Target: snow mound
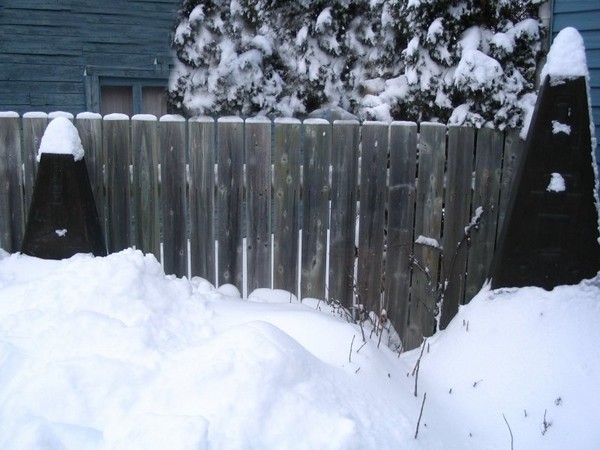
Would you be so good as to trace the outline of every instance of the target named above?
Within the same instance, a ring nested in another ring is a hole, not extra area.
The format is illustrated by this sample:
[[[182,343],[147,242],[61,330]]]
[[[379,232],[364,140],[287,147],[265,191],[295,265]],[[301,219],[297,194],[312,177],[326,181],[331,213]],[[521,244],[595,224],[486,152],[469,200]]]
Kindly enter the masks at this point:
[[[560,84],[568,80],[580,77],[589,77],[585,53],[585,49],[583,39],[577,30],[571,27],[567,27],[560,31],[555,38],[551,47],[548,53],[546,63],[541,72],[541,80],[545,80],[546,76],[550,76],[550,84],[555,85]]]

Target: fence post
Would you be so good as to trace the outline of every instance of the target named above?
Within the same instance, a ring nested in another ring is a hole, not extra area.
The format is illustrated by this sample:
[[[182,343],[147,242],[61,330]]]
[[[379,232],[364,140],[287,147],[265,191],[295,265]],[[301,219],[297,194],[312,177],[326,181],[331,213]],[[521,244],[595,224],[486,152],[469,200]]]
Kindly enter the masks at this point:
[[[475,296],[482,286],[488,274],[494,252],[498,221],[501,170],[504,133],[499,131],[486,128],[482,128],[477,133],[477,144],[475,164],[475,180],[472,205],[474,210],[479,207],[483,208],[481,222],[478,230],[472,232],[468,258],[467,275],[464,303],[468,302]]]
[[[21,140],[20,119],[18,113],[8,112],[0,114],[0,187],[0,247],[11,253],[19,251],[24,233],[24,215],[23,208],[21,158]]]
[[[359,229],[357,280],[358,301],[366,307],[367,311],[372,311],[379,315],[383,311],[381,302],[384,283],[382,277],[384,273],[383,261],[385,218],[386,185],[387,163],[389,144],[388,134],[390,129],[387,124],[375,122],[364,122],[362,130],[362,144],[360,184]]]
[[[24,214],[26,219],[28,213],[32,198],[38,166],[37,159],[37,155],[41,140],[48,122],[47,114],[42,112],[30,112],[23,115],[22,123],[23,129],[23,146],[22,157],[24,178],[23,182],[24,186]]]
[[[301,297],[325,298],[325,285],[327,245],[328,212],[329,190],[329,172],[331,148],[331,125],[326,119],[306,119],[304,123],[305,136],[304,136],[303,209],[301,281]]]
[[[358,177],[359,123],[355,120],[340,120],[334,122],[333,132],[332,161],[331,212],[329,286],[327,297],[329,301],[335,300],[340,301],[345,307],[351,307],[353,303],[355,279],[354,272],[356,244],[355,238],[357,219]]]
[[[265,287],[270,288],[272,284],[271,275],[271,121],[265,118],[251,118],[246,120],[245,127],[246,171],[247,183],[246,196],[247,216],[247,277],[246,284],[249,293],[258,288]]]
[[[157,117],[150,115],[134,115],[131,122],[133,169],[133,176],[132,197],[134,201],[135,215],[135,221],[134,234],[136,247],[144,253],[151,253],[160,261],[160,205],[158,195],[158,128]]]
[[[273,288],[285,289],[297,294],[298,282],[299,213],[301,183],[300,176],[300,136],[301,122],[296,119],[275,119],[274,179],[274,210],[273,233],[274,237],[273,250]]]
[[[219,245],[218,250],[218,285],[233,284],[243,293],[243,240],[242,236],[243,226],[243,199],[244,177],[243,171],[244,157],[244,123],[242,119],[237,117],[218,118],[217,148],[218,168],[218,193],[217,202],[218,218],[217,233]]]
[[[469,224],[471,202],[475,132],[473,127],[448,126],[448,147],[445,200],[444,207],[443,244],[444,250],[440,281],[443,285],[444,294],[441,307],[440,328],[444,329],[455,314],[463,298],[466,279],[467,243],[460,245],[465,235],[465,227]]]
[[[162,215],[163,233],[163,257],[165,273],[174,274],[179,277],[188,275],[187,264],[187,235],[186,168],[185,139],[186,125],[185,120],[182,116],[167,115],[160,118],[160,150],[161,172]]]
[[[417,146],[417,125],[413,122],[393,122],[390,129],[390,149],[388,203],[387,239],[385,269],[385,290],[384,303],[390,319],[400,336],[404,335],[406,330],[409,310],[409,300],[411,277],[411,266],[410,257],[413,252],[413,242],[414,210],[416,191],[415,181]]]
[[[421,236],[439,241],[441,236],[446,130],[446,125],[434,123],[421,123],[420,128],[420,135],[418,147],[418,162],[417,199],[415,213],[415,239]],[[435,330],[435,313],[436,303],[435,292],[437,288],[439,270],[440,250],[426,245],[415,244],[413,255],[418,266],[413,268],[411,291],[409,326],[403,341],[405,348],[410,349],[420,345],[424,336],[430,336]]]
[[[215,159],[214,155],[215,143],[215,126],[214,119],[208,116],[188,121],[190,172],[190,228],[191,276],[200,276],[216,284],[215,259],[215,236],[214,223],[216,219],[214,208],[215,182]]]
[[[129,116],[116,113],[105,116],[103,122],[103,152],[106,158],[107,231],[107,245],[109,253],[117,252],[127,248],[131,245],[131,222],[130,175],[129,169],[130,165],[130,149]]]

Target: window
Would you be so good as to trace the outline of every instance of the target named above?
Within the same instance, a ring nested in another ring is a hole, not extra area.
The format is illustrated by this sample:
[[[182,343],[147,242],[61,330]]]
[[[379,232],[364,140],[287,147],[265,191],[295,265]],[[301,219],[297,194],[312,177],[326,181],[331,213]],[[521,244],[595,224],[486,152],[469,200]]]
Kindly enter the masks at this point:
[[[168,70],[162,69],[135,69],[88,66],[85,71],[86,87],[86,106],[89,111],[98,112],[104,115],[112,113],[123,113],[131,117],[136,114],[152,114],[159,117],[170,112],[167,106],[167,89],[169,74]]]

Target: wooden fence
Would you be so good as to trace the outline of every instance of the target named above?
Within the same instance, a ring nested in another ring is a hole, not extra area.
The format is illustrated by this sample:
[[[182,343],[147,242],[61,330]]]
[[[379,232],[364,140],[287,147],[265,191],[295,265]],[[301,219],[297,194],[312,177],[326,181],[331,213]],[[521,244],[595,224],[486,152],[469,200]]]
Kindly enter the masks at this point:
[[[493,255],[498,228],[503,219],[513,175],[523,144],[515,130],[503,132],[427,123],[396,122],[389,124],[372,122],[336,121],[333,125],[321,119],[269,121],[265,119],[207,118],[186,121],[180,117],[166,116],[157,121],[152,116],[80,115],[74,120],[86,152],[86,162],[110,253],[132,246],[161,257],[167,274],[200,276],[216,284],[231,283],[249,292],[260,287],[282,288],[306,297],[334,299],[349,307],[356,302],[379,314],[384,307],[407,348],[413,348],[434,331],[439,286],[445,286],[441,315],[442,326],[482,287]],[[37,149],[48,119],[40,114],[12,115],[0,114],[0,246],[11,253],[19,250],[35,177]],[[479,206],[483,208],[480,224],[464,242],[465,229]],[[420,244],[434,240],[440,247]],[[248,270],[244,279],[244,255]]]

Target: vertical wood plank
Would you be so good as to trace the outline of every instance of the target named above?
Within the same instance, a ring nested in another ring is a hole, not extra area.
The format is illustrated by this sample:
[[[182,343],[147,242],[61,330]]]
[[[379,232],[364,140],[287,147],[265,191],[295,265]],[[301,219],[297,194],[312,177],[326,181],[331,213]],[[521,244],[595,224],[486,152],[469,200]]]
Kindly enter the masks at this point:
[[[418,163],[417,196],[415,212],[415,240],[421,236],[434,239],[440,242],[441,233],[443,198],[443,188],[446,136],[446,129],[445,125],[433,123],[421,123],[420,128],[420,134],[418,146]],[[409,316],[409,325],[403,340],[406,349],[411,349],[420,345],[424,336],[430,336],[435,330],[435,310],[436,306],[435,291],[437,287],[439,271],[440,250],[426,245],[414,244],[413,257],[424,270],[413,267]]]
[[[23,210],[21,142],[21,120],[17,113],[8,112],[0,115],[0,225],[0,247],[11,253],[19,251],[24,233],[24,214]]]
[[[218,120],[217,146],[218,172],[217,182],[218,188],[217,206],[218,212],[218,226],[217,230],[218,244],[218,285],[233,284],[243,293],[243,240],[242,236],[243,228],[243,200],[244,176],[243,172],[244,156],[244,124],[242,119],[237,117],[225,117]]]
[[[37,155],[42,137],[48,122],[46,113],[31,112],[33,113],[25,113],[22,120],[23,134],[23,145],[22,152],[24,195],[24,210],[25,220],[27,220],[27,216],[32,199],[37,171]]]
[[[441,281],[446,286],[442,302],[440,328],[444,329],[458,310],[458,306],[463,300],[466,278],[467,242],[459,247],[459,243],[463,240],[465,233],[465,227],[469,224],[472,192],[472,178],[475,136],[474,127],[465,127],[449,126],[448,131],[448,148],[446,182],[444,228],[442,274]]]
[[[500,197],[499,209],[498,228],[497,239],[501,232],[506,214],[509,201],[514,183],[514,177],[519,167],[520,162],[524,149],[525,141],[519,137],[519,129],[510,129],[505,132],[505,136]]]
[[[246,120],[245,127],[245,135],[247,192],[247,216],[248,220],[246,245],[247,251],[247,288],[249,293],[258,288],[268,288],[272,287],[271,274],[271,138],[271,121],[265,118],[251,118]]]
[[[373,122],[364,122],[362,130],[362,143],[360,187],[359,230],[358,250],[357,281],[358,302],[364,305],[367,311],[372,311],[379,315],[383,307],[381,303],[383,287],[382,273],[383,269],[385,214],[387,160],[389,145],[389,126],[383,123]]]
[[[483,208],[480,225],[477,230],[473,230],[471,234],[471,244],[469,248],[467,271],[467,278],[464,302],[469,302],[480,290],[488,274],[494,252],[498,221],[499,200],[504,133],[496,130],[484,128],[477,132],[477,144],[475,164],[475,180],[471,215],[474,216],[478,206]]]
[[[103,152],[106,157],[107,236],[108,253],[118,252],[131,246],[131,223],[130,174],[129,170],[130,162],[130,144],[129,119],[127,115],[115,113],[104,116],[103,129]]]
[[[182,116],[167,115],[160,118],[159,128],[160,140],[161,182],[163,239],[163,258],[165,274],[174,274],[179,277],[188,275],[187,264],[187,213],[186,190],[187,186],[186,177],[186,123]]]
[[[332,135],[330,123],[323,119],[306,119],[304,123],[304,128],[303,189],[303,214],[301,268],[301,298],[325,298],[325,286],[327,246],[328,212],[329,190],[329,170],[331,154],[331,139]]]
[[[279,289],[285,289],[293,293],[298,294],[297,288],[298,284],[299,224],[300,186],[300,138],[301,122],[296,119],[275,119],[274,179],[274,211],[273,232],[274,238],[273,247],[273,287]]]
[[[85,159],[91,186],[102,232],[105,238],[104,242],[108,242],[106,232],[106,217],[105,176],[105,156],[103,146],[102,115],[93,113],[82,113],[77,116],[76,125],[85,153]]]
[[[332,161],[331,214],[329,278],[328,301],[338,300],[346,307],[351,307],[353,303],[354,290],[355,237],[357,216],[358,180],[359,122],[354,120],[342,120],[334,122],[333,132]]]
[[[215,126],[214,119],[209,117],[202,117],[188,122],[190,170],[190,230],[191,272],[192,276],[199,276],[206,279],[216,285],[215,254],[215,236],[214,223],[216,219],[214,210],[215,180],[214,166],[215,162],[214,152],[215,146]]]
[[[417,146],[417,125],[413,122],[393,122],[390,129],[390,157],[388,199],[388,212],[384,302],[389,318],[400,336],[405,334],[408,320],[411,273],[411,266],[410,257],[413,252],[414,211],[416,192],[415,178]]]
[[[158,124],[155,116],[147,115],[137,115],[132,117],[131,127],[133,162],[133,179],[132,196],[134,200],[135,214],[135,229],[134,233],[136,248],[145,253],[151,253],[160,261],[160,214],[158,184]]]

